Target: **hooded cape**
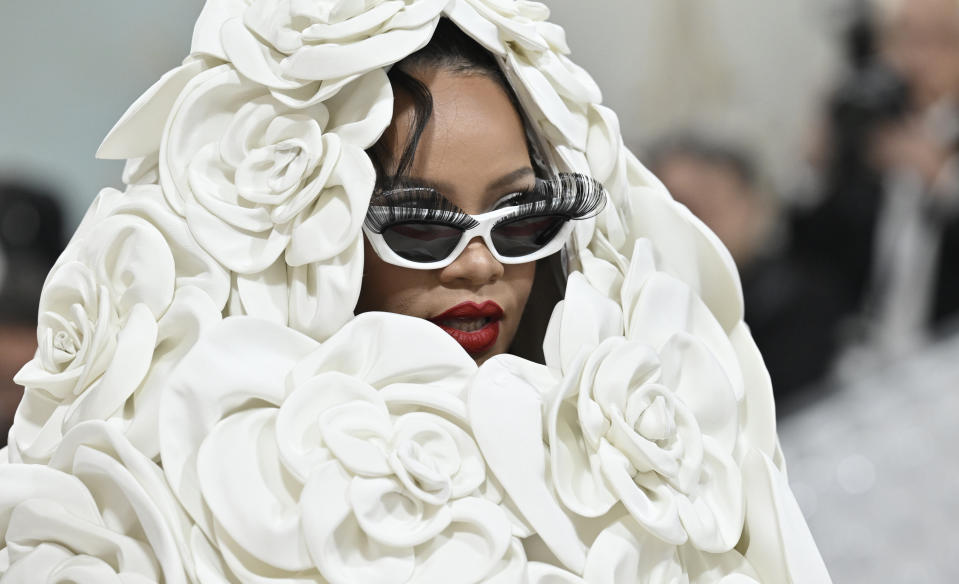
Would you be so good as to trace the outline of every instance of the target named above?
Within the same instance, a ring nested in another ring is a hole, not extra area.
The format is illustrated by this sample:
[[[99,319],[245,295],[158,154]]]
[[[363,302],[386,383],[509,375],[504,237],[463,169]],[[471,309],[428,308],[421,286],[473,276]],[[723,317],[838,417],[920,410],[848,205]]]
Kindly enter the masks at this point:
[[[828,576],[788,485],[777,440],[770,379],[743,319],[742,295],[734,263],[717,238],[671,196],[623,145],[616,117],[587,73],[570,61],[565,35],[542,3],[508,0],[208,0],[196,25],[190,55],[135,102],[104,140],[98,156],[125,160],[125,191],[103,189],[48,278],[40,302],[37,354],[15,378],[26,388],[0,468],[0,576],[6,581],[335,583],[477,582],[520,583],[829,582]],[[427,43],[443,16],[495,55],[558,170],[588,174],[604,184],[610,197],[601,215],[577,223],[570,246],[566,295],[552,313],[544,343],[545,365],[502,354],[478,367],[455,341],[427,321],[392,313],[353,314],[361,283],[363,252],[361,228],[376,176],[366,152],[391,122],[393,97],[386,70]]]

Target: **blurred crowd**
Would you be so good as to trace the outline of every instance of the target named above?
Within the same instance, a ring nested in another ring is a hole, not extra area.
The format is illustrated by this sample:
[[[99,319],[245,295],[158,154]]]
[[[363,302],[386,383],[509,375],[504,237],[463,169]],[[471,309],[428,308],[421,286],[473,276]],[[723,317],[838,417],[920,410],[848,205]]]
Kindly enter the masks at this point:
[[[959,313],[959,4],[954,0],[876,0],[856,4],[844,40],[846,63],[842,74],[820,108],[820,122],[810,131],[807,152],[797,153],[797,161],[807,166],[806,180],[790,187],[793,192],[772,192],[754,161],[758,158],[734,137],[696,128],[667,136],[649,147],[646,160],[674,195],[718,234],[730,251],[742,275],[747,320],[770,370],[781,413],[807,401],[813,394],[877,366],[907,356],[955,330]]]
[[[0,449],[6,444],[6,437],[23,390],[12,379],[22,365],[32,358],[37,346],[36,329],[40,293],[47,274],[64,247],[63,221],[60,201],[55,195],[40,187],[16,182],[0,183]]]
[[[812,395],[878,364],[904,356],[957,329],[959,310],[959,0],[860,0],[844,34],[845,68],[819,109],[819,121],[809,132],[807,150],[795,153],[796,164],[806,167],[805,180],[773,189],[758,156],[741,137],[700,127],[677,130],[640,149],[640,155],[677,198],[714,230],[728,248],[742,276],[747,321],[770,370],[781,414],[808,400]],[[0,187],[0,447],[21,394],[11,377],[36,349],[36,312],[42,282],[63,246],[63,220],[56,196],[34,186],[17,183]]]

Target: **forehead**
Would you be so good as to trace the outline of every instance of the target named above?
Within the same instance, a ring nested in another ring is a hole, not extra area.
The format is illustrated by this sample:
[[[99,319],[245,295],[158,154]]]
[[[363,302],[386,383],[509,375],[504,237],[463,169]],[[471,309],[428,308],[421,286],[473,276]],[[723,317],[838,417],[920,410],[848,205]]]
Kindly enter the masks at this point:
[[[429,89],[433,103],[433,112],[419,141],[410,176],[434,186],[456,205],[468,212],[478,213],[486,210],[502,195],[530,184],[533,179],[522,120],[502,86],[485,75],[456,73],[434,68],[414,75]],[[391,130],[394,157],[403,150],[408,139],[414,107],[412,97],[398,91]],[[528,173],[516,172],[528,168]]]

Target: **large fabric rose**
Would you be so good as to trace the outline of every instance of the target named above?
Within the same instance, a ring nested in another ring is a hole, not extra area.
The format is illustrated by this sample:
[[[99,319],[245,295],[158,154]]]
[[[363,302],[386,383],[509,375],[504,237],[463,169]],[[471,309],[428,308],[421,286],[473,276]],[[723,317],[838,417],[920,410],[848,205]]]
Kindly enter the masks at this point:
[[[135,187],[125,194],[109,188],[102,193],[46,282],[40,298],[37,354],[14,378],[26,389],[10,435],[10,456],[13,461],[46,462],[66,430],[84,421],[111,419],[122,427],[134,444],[150,457],[158,452],[156,425],[159,395],[170,369],[180,359],[205,326],[218,320],[229,291],[229,280],[224,269],[199,248],[180,218],[169,209],[157,186]]]
[[[484,457],[525,520],[529,521],[537,536],[525,541],[528,557],[527,582],[563,584],[638,582],[679,584],[698,583],[754,584],[759,581],[751,564],[735,549],[719,554],[704,552],[691,541],[680,547],[665,541],[646,525],[639,522],[624,504],[617,504],[601,517],[587,518],[568,508],[561,496],[557,496],[558,484],[550,473],[549,454],[543,444],[543,409],[548,410],[555,397],[555,373],[515,357],[505,355],[494,357],[482,365],[472,384],[468,400],[471,424]],[[598,482],[587,468],[577,468],[570,474],[581,486]],[[551,440],[549,450],[568,450],[576,446]],[[568,422],[574,421],[577,413],[566,411]],[[550,553],[544,553],[540,548],[544,543]],[[503,408],[502,403],[510,403],[510,408]]]
[[[267,269],[281,255],[291,267],[333,260],[358,241],[365,210],[375,179],[374,169],[363,149],[371,144],[387,126],[392,112],[392,99],[385,73],[378,69],[344,88],[329,108],[321,103],[299,111],[282,105],[261,86],[242,77],[228,64],[201,73],[187,85],[168,123],[160,153],[160,182],[173,207],[185,216],[196,239],[219,261],[235,272],[251,274]]]
[[[373,313],[361,315],[322,345],[290,330],[251,318],[229,318],[210,331],[178,369],[161,411],[163,467],[182,502],[218,548],[233,574],[243,582],[268,575],[281,582],[321,576],[331,582],[477,581],[515,562],[509,560],[514,529],[504,509],[488,493],[485,463],[468,429],[462,393],[476,365],[449,336],[427,321],[397,315]]]
[[[649,242],[639,241],[621,293],[626,314],[576,274],[571,277],[566,298],[552,321],[547,362],[565,378],[547,413],[553,483],[564,506],[581,516],[600,517],[620,501],[637,522],[668,543],[681,544],[689,539],[696,548],[715,553],[729,551],[740,538],[744,512],[740,472],[733,456],[738,430],[738,400],[742,395],[742,381],[735,352],[722,329],[699,299],[682,283],[656,269]]]
[[[302,107],[324,100],[358,75],[390,65],[425,45],[432,36],[441,11],[448,0],[379,0],[360,2],[349,0],[306,2],[295,0],[215,0],[208,3],[194,30],[193,54],[210,54],[233,63],[244,76],[270,89],[276,97],[291,105]]]
[[[8,464],[0,466],[0,581],[11,584],[31,584],[37,582],[69,582],[78,584],[135,583],[153,583],[184,584],[195,581],[194,570],[186,542],[189,522],[177,504],[158,466],[135,449],[119,432],[102,422],[88,422],[74,428],[64,439],[50,465]]]

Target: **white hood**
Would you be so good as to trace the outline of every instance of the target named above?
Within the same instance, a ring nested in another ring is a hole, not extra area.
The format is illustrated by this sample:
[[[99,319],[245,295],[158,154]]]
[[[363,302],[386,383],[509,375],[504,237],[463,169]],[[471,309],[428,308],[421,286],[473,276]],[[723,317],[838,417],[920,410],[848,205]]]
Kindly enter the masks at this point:
[[[137,100],[104,140],[99,157],[126,159],[126,192],[103,190],[48,279],[41,300],[38,354],[16,377],[27,388],[10,436],[9,463],[0,465],[0,484],[19,485],[10,501],[0,495],[0,531],[9,547],[0,553],[0,576],[74,533],[99,534],[113,546],[67,546],[76,557],[92,556],[120,572],[171,582],[727,582],[828,582],[828,576],[785,480],[768,374],[743,319],[742,294],[734,263],[717,238],[670,195],[624,146],[617,121],[590,75],[570,61],[563,31],[541,3],[509,0],[209,0],[197,22],[190,56]],[[503,354],[478,367],[450,337],[425,320],[387,313],[353,314],[363,274],[362,224],[376,176],[366,152],[390,123],[393,96],[385,70],[429,42],[440,17],[447,17],[496,56],[558,170],[587,173],[604,184],[611,197],[600,215],[577,223],[570,247],[566,298],[555,308],[544,342],[545,366]],[[69,531],[62,514],[30,515],[34,529],[10,518],[30,514],[30,482],[70,485],[38,492],[71,512]]]

